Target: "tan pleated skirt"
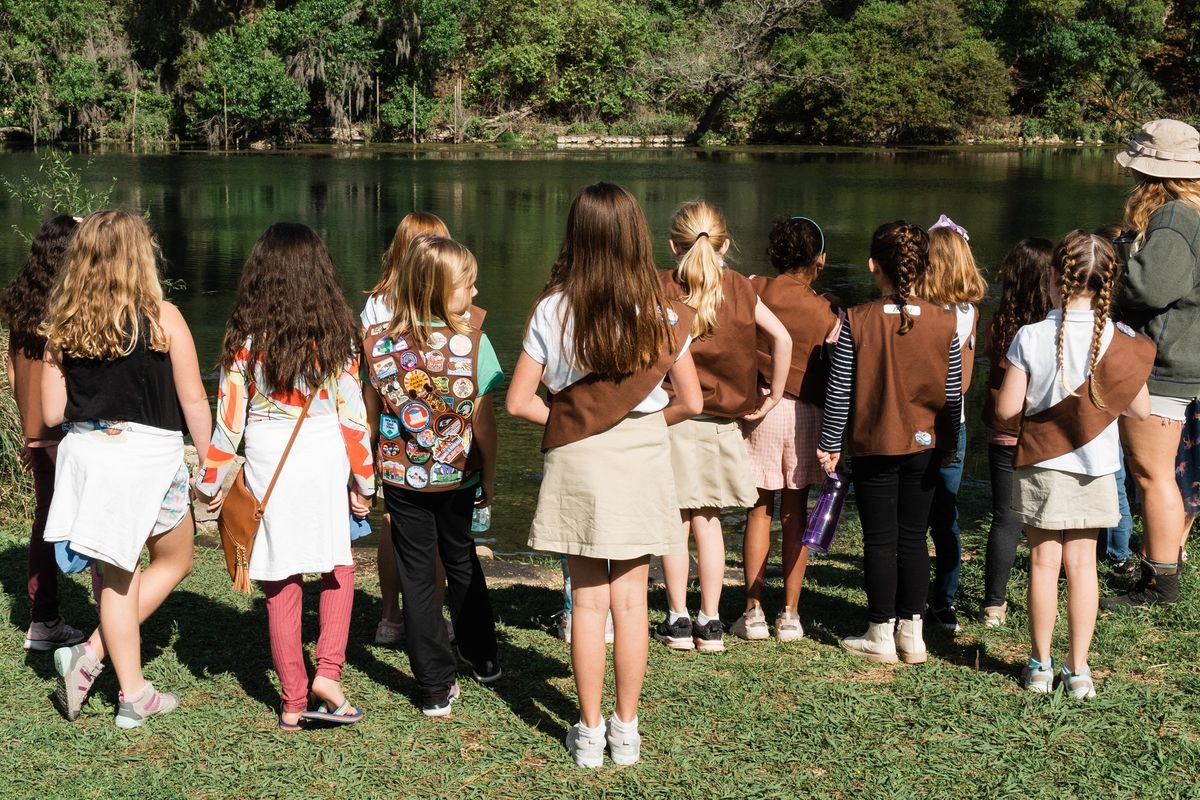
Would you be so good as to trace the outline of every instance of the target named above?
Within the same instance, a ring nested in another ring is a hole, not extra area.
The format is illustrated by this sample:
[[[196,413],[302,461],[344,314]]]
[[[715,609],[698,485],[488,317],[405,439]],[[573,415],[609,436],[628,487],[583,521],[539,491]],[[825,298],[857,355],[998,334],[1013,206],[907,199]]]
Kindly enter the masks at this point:
[[[1089,476],[1032,466],[1015,469],[1013,495],[1011,507],[1015,515],[1027,525],[1047,530],[1105,529],[1117,525],[1120,519],[1115,475]]]
[[[751,465],[739,421],[710,417],[700,417],[670,426],[671,459],[680,509],[739,507],[746,508],[753,506],[757,499],[757,491]]]
[[[668,433],[662,413],[629,415],[611,429],[576,442],[548,450],[545,456],[544,473],[528,543],[535,550],[617,560],[674,552],[681,550],[680,521],[672,471]]]

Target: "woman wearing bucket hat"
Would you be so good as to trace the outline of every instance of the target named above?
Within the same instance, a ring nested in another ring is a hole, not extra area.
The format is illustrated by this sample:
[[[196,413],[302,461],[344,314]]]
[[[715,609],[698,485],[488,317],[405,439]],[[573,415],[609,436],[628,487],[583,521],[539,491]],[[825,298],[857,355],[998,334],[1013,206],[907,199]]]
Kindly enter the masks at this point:
[[[1117,299],[1120,316],[1157,343],[1157,356],[1149,381],[1152,415],[1144,421],[1121,418],[1121,433],[1130,468],[1142,495],[1145,530],[1141,579],[1129,593],[1100,601],[1104,609],[1140,608],[1178,600],[1179,572],[1183,540],[1192,520],[1185,510],[1175,472],[1184,422],[1200,391],[1200,132],[1179,120],[1156,120],[1145,124],[1115,161],[1133,172],[1136,184],[1125,206],[1126,223],[1136,236]]]

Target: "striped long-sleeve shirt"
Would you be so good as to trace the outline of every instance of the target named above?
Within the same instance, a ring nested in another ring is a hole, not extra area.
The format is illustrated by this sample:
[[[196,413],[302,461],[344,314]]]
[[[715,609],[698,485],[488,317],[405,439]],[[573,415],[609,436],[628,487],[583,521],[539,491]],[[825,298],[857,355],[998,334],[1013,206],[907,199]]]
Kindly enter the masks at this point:
[[[825,402],[819,449],[831,453],[841,453],[845,430],[849,417],[856,372],[856,351],[849,320],[846,319],[832,357]],[[960,342],[956,333],[950,347],[948,372],[945,387],[948,417],[952,419],[954,427],[952,441],[957,441],[958,431],[962,415],[962,367]]]

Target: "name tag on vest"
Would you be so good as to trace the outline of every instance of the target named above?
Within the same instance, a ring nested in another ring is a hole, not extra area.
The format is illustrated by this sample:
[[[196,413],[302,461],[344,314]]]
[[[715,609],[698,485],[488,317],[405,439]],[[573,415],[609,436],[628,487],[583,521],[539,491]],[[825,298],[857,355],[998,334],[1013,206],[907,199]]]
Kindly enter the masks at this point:
[[[885,314],[899,315],[900,311],[898,306],[894,304],[885,304],[883,310]],[[921,315],[921,308],[918,306],[910,305],[906,305],[906,309],[910,316],[917,317]]]

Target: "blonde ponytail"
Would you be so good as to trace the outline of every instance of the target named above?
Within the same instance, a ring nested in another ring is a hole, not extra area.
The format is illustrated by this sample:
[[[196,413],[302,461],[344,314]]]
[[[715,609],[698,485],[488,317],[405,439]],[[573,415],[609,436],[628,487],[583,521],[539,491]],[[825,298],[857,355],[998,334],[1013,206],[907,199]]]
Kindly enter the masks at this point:
[[[670,233],[670,239],[679,257],[674,273],[675,280],[686,289],[683,301],[697,312],[690,331],[693,338],[711,334],[717,328],[717,314],[723,302],[723,262],[720,253],[729,240],[723,215],[712,205],[701,200],[684,204],[673,217]]]

